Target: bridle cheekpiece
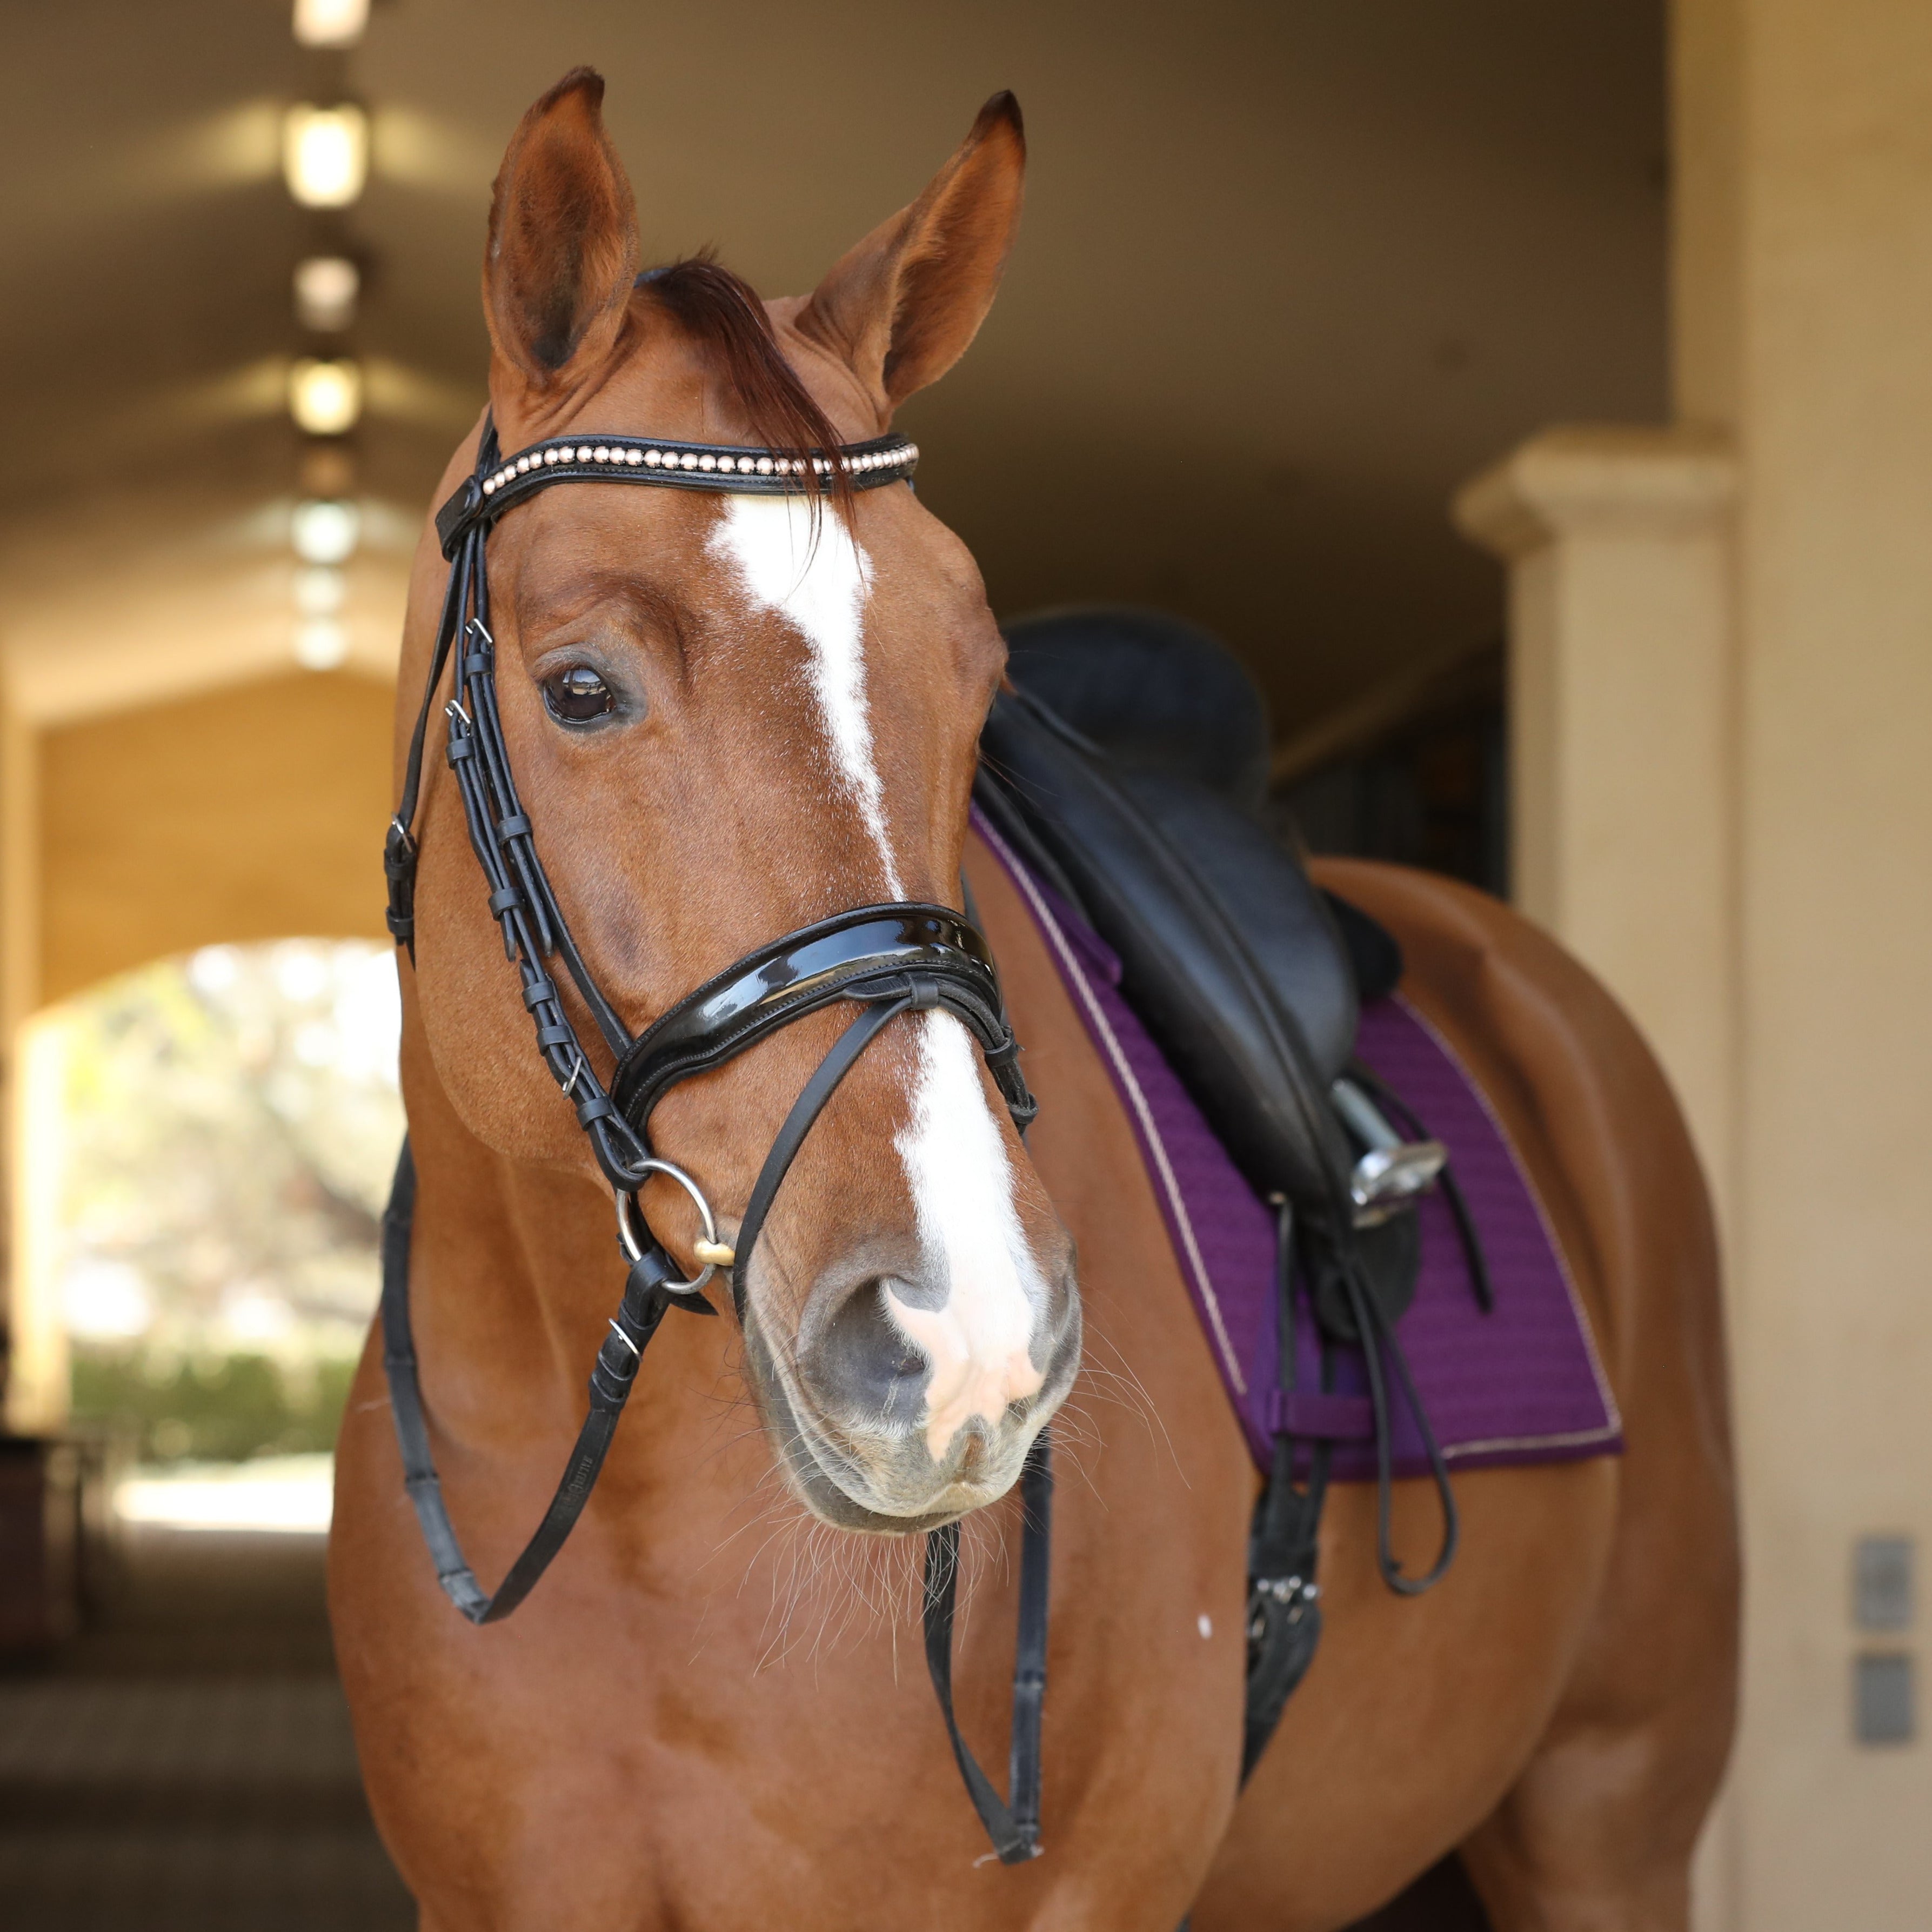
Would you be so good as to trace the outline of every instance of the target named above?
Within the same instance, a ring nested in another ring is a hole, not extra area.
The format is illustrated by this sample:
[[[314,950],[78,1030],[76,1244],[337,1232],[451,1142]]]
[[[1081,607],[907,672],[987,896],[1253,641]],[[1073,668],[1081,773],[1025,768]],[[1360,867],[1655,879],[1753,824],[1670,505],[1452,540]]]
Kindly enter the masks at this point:
[[[414,956],[417,819],[428,728],[446,667],[456,659],[446,739],[469,834],[544,1061],[574,1114],[616,1197],[618,1242],[630,1271],[590,1376],[589,1413],[544,1520],[494,1592],[484,1592],[460,1550],[434,1465],[409,1317],[409,1253],[416,1175],[406,1140],[383,1226],[384,1358],[407,1489],[445,1592],[472,1623],[496,1622],[520,1604],[564,1543],[594,1486],[646,1346],[670,1306],[713,1314],[700,1294],[717,1268],[728,1268],[741,1319],[750,1259],[776,1192],[815,1120],[868,1043],[900,1014],[940,1009],[955,1014],[974,1035],[1016,1126],[1023,1132],[1035,1115],[988,947],[970,920],[950,907],[913,902],[859,906],[771,941],[692,992],[634,1037],[596,983],[562,916],[515,784],[498,706],[484,548],[496,520],[537,492],[566,482],[634,484],[736,494],[823,496],[911,481],[917,447],[896,434],[810,454],[608,435],[551,439],[505,460],[486,416],[475,470],[437,513],[435,526],[451,570],[398,807],[385,840],[389,932]],[[651,1150],[650,1114],[671,1086],[723,1064],[798,1018],[840,1001],[859,1008],[796,1100],[756,1178],[734,1244],[721,1240],[714,1210],[697,1180]],[[928,1538],[927,1654],[962,1775],[1003,1862],[1017,1862],[1038,1852],[1040,1710],[1045,1670],[1047,1514],[1052,1484],[1042,1428],[1022,1477],[1028,1522],[1022,1565],[1022,1638],[1016,1678],[1012,1805],[1002,1802],[968,1751],[952,1718],[950,1658],[958,1527],[950,1524]],[[684,1190],[700,1221],[697,1272],[684,1279],[648,1226],[638,1196],[654,1174]],[[584,1051],[551,968],[560,960],[616,1064],[607,1089]]]

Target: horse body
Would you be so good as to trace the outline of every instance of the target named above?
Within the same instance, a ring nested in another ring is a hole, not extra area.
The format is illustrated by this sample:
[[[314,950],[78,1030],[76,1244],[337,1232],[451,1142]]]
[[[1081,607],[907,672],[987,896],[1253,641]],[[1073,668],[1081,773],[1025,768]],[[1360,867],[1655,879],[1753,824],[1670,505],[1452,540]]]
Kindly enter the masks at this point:
[[[974,746],[1000,651],[969,557],[901,488],[836,504],[801,538],[793,506],[574,488],[519,507],[490,550],[509,735],[563,905],[610,994],[634,1024],[752,946],[872,894],[952,901],[962,859],[1043,1111],[1022,1150],[976,1063],[944,1072],[946,1014],[892,1022],[808,1139],[754,1257],[740,1256],[746,1323],[667,1316],[593,1501],[564,1558],[510,1622],[472,1628],[442,1600],[406,1502],[373,1343],[340,1444],[331,1604],[371,1804],[429,1928],[952,1926],[1136,1928],[1340,1926],[1460,1843],[1501,1930],[1682,1927],[1687,1858],[1728,1740],[1736,1580],[1712,1244],[1695,1161],[1654,1064],[1588,976],[1503,909],[1438,880],[1350,866],[1340,883],[1404,942],[1412,996],[1473,1069],[1531,1171],[1576,1278],[1626,1419],[1624,1458],[1460,1478],[1465,1548],[1448,1580],[1420,1602],[1390,1598],[1376,1578],[1366,1490],[1339,1488],[1324,1526],[1324,1643],[1256,1777],[1238,1799],[1246,1537],[1257,1479],[1190,1308],[1131,1130],[1024,907],[964,824]],[[420,1187],[411,1264],[424,1388],[449,1505],[482,1574],[500,1575],[546,1503],[618,1286],[608,1194],[536,1061],[446,782],[425,793],[416,970],[404,972],[404,1082]],[[484,292],[504,449],[574,428],[692,436],[755,430],[715,352],[634,271],[628,196],[580,75],[531,110],[499,180]],[[869,436],[963,348],[989,300],[1018,205],[1017,118],[989,112],[932,190],[763,326],[834,433]],[[1012,1647],[1018,1459],[1074,1383],[1059,1437],[1043,1858],[1009,1869],[990,1860],[923,1681],[914,1530],[965,1510],[968,1600],[955,1668],[962,1726],[988,1763],[1004,1743]],[[732,1202],[839,1022],[822,1012],[670,1094],[652,1121],[659,1144]],[[565,664],[632,694],[602,736],[558,728],[539,694]],[[425,668],[442,562],[427,538],[412,586],[405,676]],[[1424,1486],[1397,1486],[1397,1540],[1420,1549],[1433,1527]],[[986,1119],[962,1139],[932,1124],[976,1101]],[[652,1198],[681,1244],[693,1222]]]

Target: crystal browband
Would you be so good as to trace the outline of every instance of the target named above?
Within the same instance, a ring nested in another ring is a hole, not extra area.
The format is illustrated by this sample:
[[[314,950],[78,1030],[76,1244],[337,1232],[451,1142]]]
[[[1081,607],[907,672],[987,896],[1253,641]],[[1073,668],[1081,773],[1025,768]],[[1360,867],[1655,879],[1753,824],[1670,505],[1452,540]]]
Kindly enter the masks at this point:
[[[840,447],[832,456],[791,457],[768,449],[601,436],[586,440],[574,436],[535,444],[481,477],[469,477],[437,513],[436,526],[444,555],[452,560],[465,533],[479,524],[490,524],[513,504],[554,482],[567,480],[621,481],[737,494],[784,494],[830,488],[835,471],[848,477],[854,490],[868,489],[910,478],[919,460],[916,446],[903,436],[892,435]]]

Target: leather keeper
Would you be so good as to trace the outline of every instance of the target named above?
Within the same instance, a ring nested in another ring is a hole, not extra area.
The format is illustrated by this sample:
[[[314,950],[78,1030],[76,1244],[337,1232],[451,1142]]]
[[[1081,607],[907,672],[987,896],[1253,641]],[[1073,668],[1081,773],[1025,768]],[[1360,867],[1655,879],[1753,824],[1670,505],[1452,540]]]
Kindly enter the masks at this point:
[[[625,1404],[640,1364],[640,1359],[614,1334],[608,1334],[600,1348],[588,1383],[592,1405],[609,1409],[620,1409]]]

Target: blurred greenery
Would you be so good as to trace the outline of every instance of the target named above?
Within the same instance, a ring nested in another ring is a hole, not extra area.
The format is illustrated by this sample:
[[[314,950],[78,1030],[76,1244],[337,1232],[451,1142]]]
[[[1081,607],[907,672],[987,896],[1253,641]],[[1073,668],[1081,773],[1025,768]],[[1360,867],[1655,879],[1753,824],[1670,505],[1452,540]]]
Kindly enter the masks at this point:
[[[60,1286],[74,1354],[73,1392],[78,1418],[139,1431],[144,1459],[216,1460],[328,1449],[376,1295],[379,1216],[404,1127],[395,1071],[399,1016],[391,950],[356,942],[288,940],[254,946],[214,946],[122,976],[70,1003],[62,1023],[61,1118],[44,1128],[59,1136]]]
[[[332,1450],[356,1364],[342,1358],[320,1359],[304,1370],[290,1369],[260,1354],[164,1360],[140,1350],[76,1352],[72,1370],[75,1420],[108,1426],[135,1442],[137,1459],[144,1462],[244,1460],[260,1455],[324,1452]]]

